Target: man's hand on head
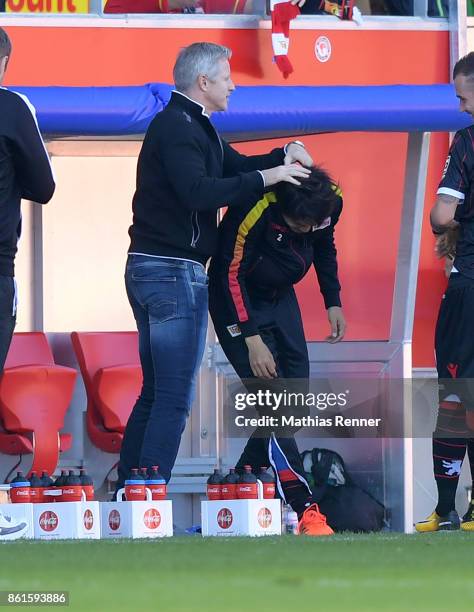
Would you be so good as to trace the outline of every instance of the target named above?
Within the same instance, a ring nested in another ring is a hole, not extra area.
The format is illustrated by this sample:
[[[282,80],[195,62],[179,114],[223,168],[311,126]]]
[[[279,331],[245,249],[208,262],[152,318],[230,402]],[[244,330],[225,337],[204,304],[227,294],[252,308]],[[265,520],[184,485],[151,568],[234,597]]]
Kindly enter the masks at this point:
[[[313,165],[313,159],[304,146],[295,142],[288,144],[286,148],[286,154],[284,160],[284,165],[289,165],[295,163],[299,163],[306,167],[309,167]]]
[[[299,164],[290,164],[288,165],[283,165],[273,168],[260,171],[264,179],[265,185],[267,187],[274,185],[280,182],[288,182],[299,186],[301,183],[300,179],[304,179],[309,177],[311,171],[307,168]]]

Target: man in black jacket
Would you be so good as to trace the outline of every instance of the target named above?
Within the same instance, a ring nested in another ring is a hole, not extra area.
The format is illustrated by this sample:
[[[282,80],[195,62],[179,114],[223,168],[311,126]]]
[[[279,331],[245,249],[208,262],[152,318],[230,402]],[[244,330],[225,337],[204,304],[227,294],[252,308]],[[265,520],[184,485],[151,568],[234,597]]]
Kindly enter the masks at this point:
[[[17,243],[21,230],[21,215],[20,204],[22,198],[43,204],[48,202],[54,193],[55,185],[48,155],[38,129],[34,109],[25,97],[4,88],[0,88],[0,273],[0,373],[2,372],[14,329],[16,317],[16,284],[14,278],[14,260],[17,249]],[[11,53],[11,43],[6,32],[0,28],[0,84],[3,79]]]
[[[302,180],[300,186],[282,182],[255,203],[229,210],[219,227],[219,245],[210,267],[210,312],[221,346],[233,367],[251,393],[268,390],[282,392],[287,384],[297,385],[297,392],[306,391],[309,374],[309,359],[300,311],[293,286],[314,266],[327,311],[332,333],[325,340],[334,343],[343,339],[346,324],[341,307],[334,229],[342,210],[341,192],[322,169],[313,167],[309,178]],[[312,493],[304,474],[304,470],[295,440],[287,427],[259,427],[249,440],[236,467],[239,472],[248,464],[257,473],[261,466],[271,465],[276,475],[278,489],[283,499],[293,507],[299,518],[299,531],[308,535],[328,535],[332,533],[312,499]],[[268,408],[273,416],[282,414],[264,406],[258,412]]]
[[[157,115],[149,126],[138,161],[136,192],[133,201],[133,223],[129,231],[131,240],[126,270],[126,289],[138,328],[140,356],[143,373],[143,387],[127,424],[121,451],[117,488],[121,487],[131,468],[159,465],[161,474],[169,480],[192,401],[195,379],[202,358],[207,330],[207,287],[206,262],[214,252],[217,240],[217,210],[221,207],[241,206],[262,198],[265,187],[284,181],[296,183],[310,172],[294,161],[308,165],[312,160],[301,143],[291,143],[284,149],[275,149],[267,155],[245,157],[221,139],[209,119],[211,113],[225,110],[234,87],[230,73],[230,49],[211,43],[195,43],[181,51],[174,68],[175,90],[166,109]]]

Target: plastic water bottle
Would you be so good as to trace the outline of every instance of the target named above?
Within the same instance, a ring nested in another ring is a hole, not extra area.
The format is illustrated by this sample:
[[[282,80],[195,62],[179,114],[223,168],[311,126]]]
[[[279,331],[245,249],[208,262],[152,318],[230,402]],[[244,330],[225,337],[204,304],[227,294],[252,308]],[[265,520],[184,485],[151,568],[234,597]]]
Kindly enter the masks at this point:
[[[230,500],[237,499],[237,488],[240,478],[240,476],[235,472],[235,468],[230,468],[228,476],[227,474],[222,482],[222,499],[226,500]]]
[[[166,499],[167,493],[167,487],[166,482],[162,475],[158,472],[159,468],[158,466],[153,466],[149,471],[148,469],[149,475],[145,482],[146,486],[150,489],[152,496],[152,500],[158,501]]]
[[[263,497],[266,499],[273,499],[275,496],[275,479],[271,474],[267,472],[268,467],[261,467],[260,472],[258,475],[258,479],[262,482],[263,486]]]
[[[298,517],[296,512],[292,510],[291,506],[287,504],[283,504],[282,511],[282,533],[287,534],[297,534],[298,524]]]
[[[125,499],[128,501],[146,501],[146,493],[145,480],[140,472],[138,468],[132,468],[129,477],[124,484]]]
[[[30,488],[31,486],[29,480],[23,474],[21,471],[17,471],[17,475],[10,483],[10,495],[12,503],[26,503],[30,502]]]
[[[62,497],[61,495],[62,502],[80,502],[82,499],[82,487],[80,479],[78,475],[75,475],[73,470],[69,470],[69,473],[63,486],[62,491]]]
[[[38,476],[36,471],[32,471],[29,481],[30,483],[30,502],[35,503],[42,503],[43,499],[43,492],[42,481]]]
[[[80,472],[80,477],[82,488],[86,496],[86,501],[94,501],[94,487],[92,478],[87,474],[85,469],[81,467]]]
[[[61,474],[57,477],[54,483],[55,488],[62,491],[62,488],[65,486],[67,478],[67,470],[63,469],[62,471],[61,469]],[[55,500],[59,502],[62,501],[62,492],[61,495],[57,496]]]
[[[46,471],[42,471],[41,479],[43,491],[43,503],[48,502],[54,501],[54,498],[52,498],[48,495],[44,495],[48,491],[52,491],[55,489],[53,480]]]
[[[244,472],[241,476],[237,488],[237,495],[239,499],[258,499],[258,489],[257,478],[252,472],[251,466],[247,465],[244,468]]]
[[[219,469],[214,469],[213,474],[208,478],[207,483],[207,496],[208,500],[220,500],[222,492],[222,482],[223,478],[221,473]]]

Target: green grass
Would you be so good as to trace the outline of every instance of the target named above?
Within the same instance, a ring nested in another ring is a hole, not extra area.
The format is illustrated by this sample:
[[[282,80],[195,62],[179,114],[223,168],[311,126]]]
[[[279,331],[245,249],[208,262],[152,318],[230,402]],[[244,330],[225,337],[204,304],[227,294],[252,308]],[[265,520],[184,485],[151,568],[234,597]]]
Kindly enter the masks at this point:
[[[346,611],[454,611],[474,610],[474,535],[457,532],[406,536],[397,534],[341,535],[325,538],[293,537],[250,539],[183,537],[151,541],[69,541],[55,542],[19,541],[0,545],[0,590],[69,590],[71,610],[98,611],[250,612],[257,611],[313,612]]]

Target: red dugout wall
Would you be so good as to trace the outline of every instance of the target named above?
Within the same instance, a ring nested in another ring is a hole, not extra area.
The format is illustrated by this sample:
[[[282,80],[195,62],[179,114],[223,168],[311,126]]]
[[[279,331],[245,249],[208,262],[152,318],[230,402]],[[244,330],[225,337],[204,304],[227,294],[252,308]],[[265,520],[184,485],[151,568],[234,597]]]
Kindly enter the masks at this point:
[[[332,30],[296,29],[291,32],[290,55],[295,71],[285,82],[271,60],[270,32],[265,29],[164,28],[162,21],[159,27],[41,27],[7,26],[15,48],[6,84],[29,85],[132,85],[153,81],[172,82],[172,66],[178,49],[197,40],[209,40],[230,46],[235,53],[231,64],[236,85],[346,85],[425,84],[449,82],[449,39],[446,31],[388,30]],[[344,306],[349,323],[347,339],[386,339],[388,335],[407,143],[407,134],[348,133],[311,136],[305,138],[317,161],[323,164],[340,182],[345,195],[345,210],[337,232]],[[425,218],[421,251],[414,337],[414,367],[433,366],[433,332],[439,301],[445,282],[442,266],[434,257],[432,236]],[[315,280],[312,274],[298,287],[308,339],[319,340],[327,334],[327,324]],[[448,135],[432,134],[425,211],[426,218],[433,199],[448,145]],[[319,36],[328,36],[333,51],[328,62],[320,63],[313,50]],[[237,145],[242,152],[258,152],[268,149],[269,142],[253,142]],[[119,22],[109,21],[108,25],[119,26]]]

